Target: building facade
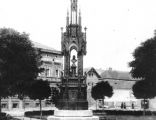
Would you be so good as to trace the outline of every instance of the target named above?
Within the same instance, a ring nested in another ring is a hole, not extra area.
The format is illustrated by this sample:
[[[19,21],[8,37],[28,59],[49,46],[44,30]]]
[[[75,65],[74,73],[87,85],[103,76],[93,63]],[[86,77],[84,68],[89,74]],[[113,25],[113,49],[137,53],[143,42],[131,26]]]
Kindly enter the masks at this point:
[[[88,97],[89,107],[94,108],[95,108],[96,102],[91,96],[91,90],[94,85],[96,85],[97,82],[104,81],[108,81],[109,83],[113,88],[113,93],[114,93],[112,97],[110,98],[106,97],[104,101],[104,106],[101,104],[103,103],[102,100],[99,100],[97,104],[98,108],[102,107],[100,108],[106,107],[110,109],[121,109],[121,105],[124,104],[125,104],[127,109],[131,109],[133,104],[135,109],[140,109],[141,107],[141,100],[136,99],[133,94],[132,91],[132,87],[134,83],[135,85],[136,80],[133,80],[130,75],[126,72],[112,71],[112,69],[107,70],[101,73],[101,75],[99,75],[97,71],[93,68],[91,68],[91,69],[87,71],[87,75],[88,93]]]
[[[52,48],[50,48],[41,44],[34,42],[34,47],[41,51],[41,54],[43,63],[41,67],[44,68],[44,72],[41,73],[41,75],[40,73],[38,77],[44,80],[50,81],[49,82],[51,87],[56,87],[56,84],[60,83],[60,78],[63,72],[63,57],[61,51],[58,51]]]
[[[58,85],[60,82],[60,78],[62,73],[63,67],[62,60],[63,60],[61,52],[54,49],[41,44],[36,42],[33,42],[35,48],[41,52],[42,59],[43,63],[41,67],[44,68],[44,72],[40,73],[38,77],[49,82],[51,87],[57,87],[57,83]],[[39,101],[37,100],[30,100],[29,98],[25,98],[23,101],[18,99],[17,99],[16,95],[15,97],[10,97],[7,99],[2,99],[2,104],[1,102],[2,108],[2,110],[10,110],[17,109],[30,108],[34,108],[39,107]],[[42,101],[42,107],[50,106],[52,105],[45,101]]]

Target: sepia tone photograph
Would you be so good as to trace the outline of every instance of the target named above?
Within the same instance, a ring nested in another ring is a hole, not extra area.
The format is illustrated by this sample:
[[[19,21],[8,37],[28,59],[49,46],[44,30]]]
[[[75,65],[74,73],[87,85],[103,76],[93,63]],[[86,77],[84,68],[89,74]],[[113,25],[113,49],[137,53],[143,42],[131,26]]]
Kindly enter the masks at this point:
[[[0,0],[0,88],[0,120],[156,120],[156,13],[155,0],[91,0],[59,0],[55,1],[49,0]]]

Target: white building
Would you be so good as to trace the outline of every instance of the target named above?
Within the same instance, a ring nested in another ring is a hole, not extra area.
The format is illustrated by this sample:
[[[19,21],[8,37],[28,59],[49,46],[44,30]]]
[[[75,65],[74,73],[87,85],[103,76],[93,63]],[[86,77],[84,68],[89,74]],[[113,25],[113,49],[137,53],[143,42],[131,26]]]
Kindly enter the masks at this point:
[[[98,82],[102,81],[108,81],[109,83],[113,88],[113,93],[114,93],[112,97],[110,98],[106,97],[104,101],[106,107],[107,105],[109,109],[110,108],[114,108],[116,109],[121,108],[121,104],[123,103],[125,104],[127,109],[131,109],[132,108],[132,104],[134,104],[135,109],[141,108],[141,100],[136,99],[133,94],[131,89],[133,85],[136,81],[137,80],[133,80],[129,74],[130,73],[124,72],[112,71],[112,69],[107,70],[102,73],[101,76],[98,73],[94,68],[91,68],[91,69],[87,71],[87,76],[88,94],[88,99],[89,105],[90,107],[94,105],[95,105],[96,102],[94,100],[91,96],[91,90],[94,85]],[[99,106],[100,106],[100,101],[99,104],[98,102]]]

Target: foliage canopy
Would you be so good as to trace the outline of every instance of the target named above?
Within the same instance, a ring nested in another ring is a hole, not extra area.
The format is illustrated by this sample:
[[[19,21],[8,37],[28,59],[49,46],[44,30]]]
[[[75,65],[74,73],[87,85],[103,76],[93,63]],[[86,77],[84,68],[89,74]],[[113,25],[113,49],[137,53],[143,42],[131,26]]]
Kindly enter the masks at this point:
[[[51,94],[51,89],[49,85],[48,81],[44,81],[40,79],[41,80],[38,80],[34,81],[30,87],[30,98],[36,100],[36,99],[43,100],[47,98],[49,98],[49,97]]]
[[[52,101],[53,104],[57,104],[58,98],[59,100],[60,94],[59,89],[54,87],[55,88],[52,88],[51,103]]]
[[[20,33],[13,29],[9,28],[1,28],[0,31],[0,102],[1,102],[1,98],[7,97],[11,95],[18,95],[18,96],[21,100],[27,92],[28,94],[28,87],[27,89],[28,84],[35,80],[37,77],[39,72],[43,71],[42,70],[40,67],[41,63],[42,64],[40,55],[34,47],[29,38],[28,34],[24,33]],[[1,111],[1,103],[0,104],[0,113]]]
[[[28,34],[24,33],[20,33],[14,30],[15,29],[5,28],[1,28],[0,31],[0,89],[2,89],[3,91],[0,92],[0,96],[3,97],[7,96],[9,92],[6,92],[6,90],[11,90],[9,87],[19,82],[21,83],[24,82],[28,82],[33,81],[37,77],[39,72],[41,72],[41,70],[39,67],[41,64],[41,57],[37,52],[30,40]],[[4,92],[4,90],[2,87],[3,86],[6,88]]]
[[[131,72],[132,76],[135,78],[140,78],[144,80],[155,80],[156,76],[156,36],[142,43],[141,44],[140,46],[136,48],[133,54],[134,60],[129,63],[129,66],[132,67]]]
[[[102,82],[98,82],[95,86],[94,85],[91,91],[91,95],[95,100],[100,99],[104,99],[105,96],[110,97],[113,95],[113,89],[111,85],[110,87],[110,84],[106,81],[100,81]]]
[[[44,81],[41,79],[37,80],[36,80],[31,84],[30,89],[29,93],[30,91],[29,97],[32,99],[37,100],[38,99],[39,100],[40,108],[40,116],[42,119],[42,105],[41,100],[48,99],[51,94],[51,89],[49,85],[49,82],[48,81]]]
[[[141,98],[146,99],[154,98],[156,94],[155,83],[156,82],[144,80],[140,80],[142,81],[138,81],[134,84],[132,88],[134,96],[138,99],[143,99]]]
[[[141,80],[136,82],[133,86],[132,91],[133,89],[133,93],[136,98],[144,98],[142,99],[154,98],[156,95],[156,89],[155,91],[156,85],[156,51],[156,36],[153,36],[155,37],[149,39],[141,44],[140,46],[135,49],[133,54],[134,60],[129,63],[129,66],[132,67],[131,71],[130,71],[133,77],[141,79]]]

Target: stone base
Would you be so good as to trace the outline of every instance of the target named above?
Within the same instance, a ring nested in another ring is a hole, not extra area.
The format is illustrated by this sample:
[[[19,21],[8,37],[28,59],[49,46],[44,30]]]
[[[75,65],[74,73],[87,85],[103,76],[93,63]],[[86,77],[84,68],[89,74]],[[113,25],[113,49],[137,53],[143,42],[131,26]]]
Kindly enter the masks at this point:
[[[99,117],[95,116],[89,117],[58,117],[54,116],[50,116],[46,119],[49,120],[99,120]]]
[[[54,116],[50,116],[46,119],[49,120],[99,120],[99,117],[97,116],[93,116],[93,114],[91,110],[58,110],[54,111]]]
[[[78,99],[72,100],[61,99],[59,100],[58,101],[56,105],[57,108],[61,110],[88,110],[88,104],[87,100],[76,100]],[[77,93],[79,93],[78,90]],[[70,94],[72,93],[67,93]]]

